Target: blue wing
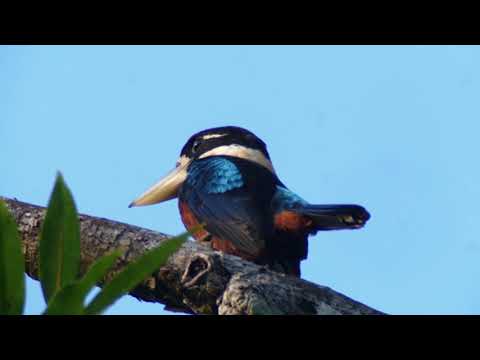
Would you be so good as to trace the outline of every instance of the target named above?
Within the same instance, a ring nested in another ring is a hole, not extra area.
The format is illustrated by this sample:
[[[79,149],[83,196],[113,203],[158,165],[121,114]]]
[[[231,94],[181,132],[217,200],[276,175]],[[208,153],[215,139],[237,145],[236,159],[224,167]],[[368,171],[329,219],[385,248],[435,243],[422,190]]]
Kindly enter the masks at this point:
[[[189,166],[187,178],[179,194],[180,200],[185,202],[198,220],[205,223],[207,231],[219,238],[230,242],[241,251],[253,256],[259,256],[266,245],[266,239],[270,236],[272,220],[267,216],[268,212],[266,208],[269,204],[274,192],[273,175],[266,169],[253,163],[240,159],[221,156],[196,160]]]

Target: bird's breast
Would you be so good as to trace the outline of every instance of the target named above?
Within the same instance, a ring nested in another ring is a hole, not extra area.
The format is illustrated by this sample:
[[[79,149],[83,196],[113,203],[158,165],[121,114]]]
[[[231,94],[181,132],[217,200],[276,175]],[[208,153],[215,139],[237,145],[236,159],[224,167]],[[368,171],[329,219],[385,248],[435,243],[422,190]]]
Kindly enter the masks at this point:
[[[180,200],[178,204],[182,222],[188,231],[201,224],[190,209],[185,202]],[[191,235],[198,241],[206,240],[209,234],[204,228],[200,230]]]

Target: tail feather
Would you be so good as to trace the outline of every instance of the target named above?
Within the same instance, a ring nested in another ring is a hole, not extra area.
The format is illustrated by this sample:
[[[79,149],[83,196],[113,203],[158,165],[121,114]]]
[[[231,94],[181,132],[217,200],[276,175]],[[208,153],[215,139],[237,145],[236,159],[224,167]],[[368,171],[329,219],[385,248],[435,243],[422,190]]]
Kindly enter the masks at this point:
[[[357,229],[363,227],[370,217],[370,215],[366,209],[361,206],[349,204],[341,205],[334,204],[330,205],[308,205],[296,210],[295,211],[310,218],[312,221],[312,228],[316,230],[330,230],[353,229]]]

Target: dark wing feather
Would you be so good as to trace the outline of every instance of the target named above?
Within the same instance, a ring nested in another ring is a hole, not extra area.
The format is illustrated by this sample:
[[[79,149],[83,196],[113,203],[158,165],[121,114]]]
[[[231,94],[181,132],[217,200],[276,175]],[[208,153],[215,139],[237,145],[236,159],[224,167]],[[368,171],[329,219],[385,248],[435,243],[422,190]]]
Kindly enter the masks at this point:
[[[223,240],[229,241],[240,250],[253,256],[258,255],[265,246],[265,237],[263,233],[261,220],[262,214],[255,209],[252,199],[247,196],[240,190],[232,190],[228,192],[219,194],[209,194],[199,189],[192,189],[187,203],[191,210],[199,221],[206,224],[205,228],[211,234]]]
[[[268,170],[249,162],[245,162],[240,159],[223,159],[223,156],[201,160],[197,160],[194,166],[182,188],[180,196],[182,201],[186,202],[188,206],[199,222],[205,223],[207,231],[219,238],[230,242],[241,251],[253,256],[258,256],[266,247],[266,238],[270,235],[267,231],[271,231],[271,221],[266,216],[265,206],[270,203],[265,199],[273,195],[272,175],[269,175]],[[242,177],[241,184],[227,190],[215,191],[212,184],[222,183],[219,176],[226,176],[223,160],[233,163]]]

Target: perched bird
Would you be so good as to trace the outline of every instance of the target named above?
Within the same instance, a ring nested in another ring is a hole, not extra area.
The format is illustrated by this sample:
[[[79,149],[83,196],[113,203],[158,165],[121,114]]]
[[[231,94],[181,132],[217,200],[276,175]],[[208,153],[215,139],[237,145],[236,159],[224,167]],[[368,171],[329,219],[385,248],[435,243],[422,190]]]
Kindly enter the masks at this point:
[[[362,227],[370,217],[369,213],[360,205],[312,205],[287,188],[278,178],[272,163],[265,143],[250,131],[238,127],[228,126],[209,129],[194,134],[183,147],[175,169],[131,203],[129,207],[148,205],[158,203],[178,197],[181,217],[186,228],[190,229],[200,223],[205,224],[203,230],[194,234],[195,240],[209,242],[214,249],[238,256],[251,261],[269,266],[273,270],[300,277],[300,262],[308,257],[308,236],[322,230],[358,229]]]

